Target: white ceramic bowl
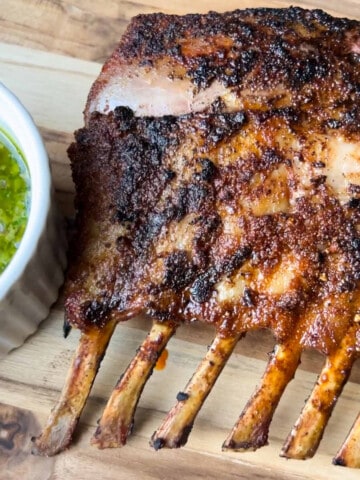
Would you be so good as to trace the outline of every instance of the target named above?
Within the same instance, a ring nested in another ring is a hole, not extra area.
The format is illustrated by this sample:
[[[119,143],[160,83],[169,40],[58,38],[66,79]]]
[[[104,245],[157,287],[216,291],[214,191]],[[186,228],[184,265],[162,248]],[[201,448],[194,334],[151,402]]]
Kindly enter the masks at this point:
[[[4,357],[10,350],[21,345],[30,334],[34,333],[41,321],[48,315],[50,307],[57,298],[59,287],[63,280],[63,271],[65,264],[65,238],[60,218],[54,206],[50,171],[48,157],[40,135],[30,115],[18,100],[4,85],[0,83],[0,128],[11,137],[22,152],[28,166],[30,177],[31,198],[28,222],[23,237],[15,254],[6,268],[0,275],[0,358]]]

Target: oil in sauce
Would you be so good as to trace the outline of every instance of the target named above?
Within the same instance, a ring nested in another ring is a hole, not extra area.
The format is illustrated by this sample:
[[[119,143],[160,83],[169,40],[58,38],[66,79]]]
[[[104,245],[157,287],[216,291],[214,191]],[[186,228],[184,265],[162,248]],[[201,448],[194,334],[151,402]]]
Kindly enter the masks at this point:
[[[30,179],[28,169],[24,158],[20,150],[15,144],[4,132],[0,130],[0,275],[5,269],[19,246],[25,230],[28,218],[30,202]]]

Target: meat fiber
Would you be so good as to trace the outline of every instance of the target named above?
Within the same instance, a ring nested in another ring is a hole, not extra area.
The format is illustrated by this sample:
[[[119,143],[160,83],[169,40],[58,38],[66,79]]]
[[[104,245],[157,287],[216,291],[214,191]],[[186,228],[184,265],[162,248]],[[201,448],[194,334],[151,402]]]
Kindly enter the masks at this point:
[[[76,231],[69,255],[70,264],[65,287],[65,327],[76,326],[83,334],[61,398],[35,448],[40,453],[53,454],[67,446],[116,323],[143,312],[153,318],[153,328],[115,388],[92,441],[102,448],[124,444],[131,429],[137,400],[161,352],[181,322],[203,321],[214,326],[215,339],[203,361],[152,439],[154,448],[182,446],[186,441],[196,416],[237,342],[251,329],[271,329],[276,344],[263,377],[222,448],[240,450],[255,449],[267,443],[270,421],[283,392],[295,373],[304,349],[315,348],[326,357],[324,368],[280,454],[296,459],[314,455],[337,399],[349,375],[360,348],[360,23],[354,20],[333,18],[320,10],[286,9],[254,9],[218,14],[174,16],[160,14],[136,16],[91,89],[85,111],[85,123],[69,149],[76,192]],[[338,464],[360,467],[360,416],[334,461]]]

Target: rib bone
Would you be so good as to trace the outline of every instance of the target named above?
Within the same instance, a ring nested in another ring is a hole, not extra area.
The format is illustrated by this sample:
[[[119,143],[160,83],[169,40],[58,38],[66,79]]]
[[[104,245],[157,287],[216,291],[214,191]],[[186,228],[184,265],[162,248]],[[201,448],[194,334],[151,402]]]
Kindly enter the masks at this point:
[[[179,392],[175,406],[171,409],[160,427],[153,435],[151,441],[151,445],[157,450],[164,447],[173,448],[177,448],[182,446],[186,443],[196,417],[211,389],[226,363],[242,334],[238,334],[225,338],[217,334],[207,353],[183,392]]]
[[[292,379],[300,361],[301,347],[298,341],[291,341],[286,344],[276,346],[272,355],[269,361],[260,386],[256,390],[245,407],[230,435],[225,441],[223,445],[223,450],[230,449],[238,451],[247,450],[254,450],[267,444],[269,427],[275,410],[288,383]]]
[[[325,428],[335,405],[350,374],[355,358],[355,353],[354,349],[356,329],[352,327],[342,341],[338,349],[333,353],[327,357],[324,367],[318,378],[315,386],[303,409],[301,414],[288,437],[281,452],[281,456],[289,458],[305,459],[313,456],[320,442]]]
[[[33,453],[50,456],[54,455],[67,447],[71,442],[72,436],[91,389],[94,380],[107,347],[116,325],[116,321],[110,321],[100,329],[94,327],[83,333],[80,338],[79,343],[71,364],[60,399],[52,411],[49,417],[48,422],[41,435],[34,439]]]
[[[110,397],[96,431],[91,441],[91,443],[101,448],[116,447],[124,445],[132,429],[135,410],[141,394],[146,382],[151,374],[159,356],[176,330],[177,324],[173,322],[166,322],[162,323],[154,321],[152,328],[147,337],[139,349],[136,355],[125,372],[120,378]]]

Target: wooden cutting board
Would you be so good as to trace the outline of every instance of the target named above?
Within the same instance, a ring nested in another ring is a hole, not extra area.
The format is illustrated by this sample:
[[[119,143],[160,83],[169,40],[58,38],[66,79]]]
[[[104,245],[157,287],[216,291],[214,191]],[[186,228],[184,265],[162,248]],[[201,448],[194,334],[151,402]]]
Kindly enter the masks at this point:
[[[268,353],[273,347],[272,337],[266,333],[248,335],[238,346],[199,415],[187,445],[183,449],[154,452],[148,444],[151,435],[175,401],[176,393],[184,387],[212,339],[212,330],[202,325],[183,326],[169,345],[169,356],[165,370],[154,372],[143,394],[137,411],[134,432],[125,448],[101,451],[89,446],[89,440],[112,388],[146,334],[149,325],[146,319],[135,319],[117,328],[84,412],[72,448],[53,458],[40,458],[29,455],[29,438],[40,430],[59,394],[79,334],[73,331],[67,341],[62,338],[63,307],[61,296],[37,333],[0,363],[0,480],[91,479],[220,479],[224,480],[260,478],[269,479],[359,479],[360,471],[333,466],[330,461],[340,445],[359,410],[360,386],[360,365],[356,365],[331,419],[317,454],[313,459],[305,461],[286,460],[279,457],[281,446],[310,392],[323,360],[316,352],[306,352],[295,378],[288,388],[275,415],[270,432],[270,445],[256,452],[244,453],[221,452],[221,445],[263,373]],[[258,1],[232,0],[225,3],[219,0],[168,2],[161,0],[124,1],[106,0],[100,2],[88,0],[2,0],[0,22],[0,80],[15,92],[32,114],[43,136],[50,158],[58,202],[65,217],[72,217],[73,188],[66,151],[74,130],[82,125],[82,112],[89,87],[99,72],[101,64],[110,53],[133,15],[158,11],[173,13],[204,12],[211,9],[221,11],[245,7],[268,6],[283,7],[291,4],[285,1]],[[335,15],[360,19],[360,0],[303,0],[297,6],[322,8]]]

